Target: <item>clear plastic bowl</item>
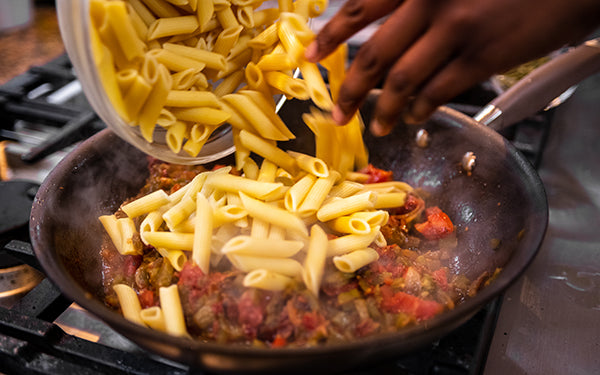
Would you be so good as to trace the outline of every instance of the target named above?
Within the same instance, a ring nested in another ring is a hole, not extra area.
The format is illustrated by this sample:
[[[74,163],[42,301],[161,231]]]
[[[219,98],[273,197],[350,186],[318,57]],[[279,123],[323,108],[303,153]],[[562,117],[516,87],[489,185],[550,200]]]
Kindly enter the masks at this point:
[[[232,133],[229,126],[223,126],[216,131],[203,147],[198,155],[193,157],[182,151],[177,154],[170,150],[165,141],[166,130],[157,125],[154,135],[154,142],[150,143],[143,138],[138,127],[133,127],[127,124],[118,114],[113,107],[103,88],[99,75],[96,70],[91,48],[89,29],[91,19],[89,13],[89,2],[80,0],[57,0],[56,4],[60,30],[65,47],[87,99],[100,118],[106,123],[109,128],[126,141],[148,154],[163,161],[179,164],[202,164],[211,162],[232,154],[235,150]]]

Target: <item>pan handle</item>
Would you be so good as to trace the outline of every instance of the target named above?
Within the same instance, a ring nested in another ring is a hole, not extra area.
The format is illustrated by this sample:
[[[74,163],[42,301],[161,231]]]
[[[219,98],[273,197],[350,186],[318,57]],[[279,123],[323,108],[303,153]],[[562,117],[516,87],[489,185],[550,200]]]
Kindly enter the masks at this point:
[[[588,41],[575,48],[553,59],[530,73],[509,89],[492,101],[474,116],[475,120],[496,130],[500,130],[516,123],[544,108],[554,99],[570,87],[600,70],[600,37]]]

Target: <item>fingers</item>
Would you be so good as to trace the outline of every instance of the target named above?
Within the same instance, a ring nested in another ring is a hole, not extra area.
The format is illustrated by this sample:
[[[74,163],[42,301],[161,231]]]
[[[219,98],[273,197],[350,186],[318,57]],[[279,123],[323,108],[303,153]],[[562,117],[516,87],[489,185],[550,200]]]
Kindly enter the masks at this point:
[[[309,61],[316,62],[327,56],[337,48],[337,46],[374,21],[388,14],[401,4],[403,0],[348,0],[324,27],[318,34],[315,40],[306,48],[305,58]]]
[[[448,62],[461,41],[455,36],[459,33],[448,32],[445,28],[434,28],[429,30],[410,47],[391,68],[386,78],[382,92],[378,99],[373,121],[371,125],[371,132],[375,135],[380,136],[388,134],[392,129],[401,113],[408,103],[410,97],[414,96],[418,89],[444,65]],[[419,105],[425,105],[422,99]]]
[[[418,91],[414,100],[409,106],[404,116],[405,122],[410,123],[419,123],[424,121],[432,115],[436,108],[448,102],[461,93],[471,88],[477,83],[487,79],[488,75],[485,70],[478,67],[471,62],[460,57],[451,61]]]
[[[408,1],[398,8],[360,49],[349,69],[345,80],[340,89],[338,100],[332,114],[334,120],[339,124],[345,124],[350,120],[370,90],[380,82],[389,68],[396,61],[427,27],[428,20],[427,13],[427,7],[422,5],[422,1]]]

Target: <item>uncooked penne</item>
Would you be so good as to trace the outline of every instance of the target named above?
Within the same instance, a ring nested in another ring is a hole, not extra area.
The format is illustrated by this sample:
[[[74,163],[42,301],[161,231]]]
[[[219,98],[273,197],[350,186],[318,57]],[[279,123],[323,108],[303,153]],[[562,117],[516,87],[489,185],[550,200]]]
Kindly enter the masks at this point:
[[[140,312],[142,311],[140,302],[136,293],[130,286],[123,284],[113,284],[113,289],[117,295],[123,316],[128,320],[135,323],[143,326],[145,325],[140,316]]]
[[[275,240],[268,238],[258,238],[250,236],[242,236],[244,235],[234,237],[223,246],[222,251],[225,254],[233,254],[248,255],[260,257],[272,257],[287,258],[292,257],[300,251],[303,247],[304,243],[300,241],[284,240]]]
[[[248,212],[251,217],[254,217],[270,223],[276,225],[280,226],[304,236],[308,236],[308,231],[303,221],[293,214],[285,210],[250,197],[244,193],[240,193],[244,207]]]
[[[367,247],[373,243],[380,232],[380,227],[374,227],[369,234],[350,234],[329,240],[328,245],[327,256],[331,257],[344,254],[349,252]]]
[[[299,180],[292,186],[286,191],[284,199],[284,204],[286,209],[291,212],[297,212],[300,206],[308,194],[316,180],[315,176],[311,174],[308,174]]]
[[[261,182],[229,174],[220,174],[218,175],[214,175],[209,178],[206,183],[208,186],[230,192],[242,192],[250,196],[261,199],[267,196],[283,185],[280,183]]]
[[[168,287],[159,287],[159,296],[161,308],[163,312],[166,332],[172,335],[189,337],[189,335],[186,328],[185,321],[182,309],[181,301],[179,296],[177,284],[174,284]]]
[[[281,291],[286,289],[293,281],[293,279],[289,277],[276,272],[263,269],[257,269],[252,271],[251,271],[244,277],[243,284],[244,286],[273,291]]]
[[[261,257],[242,255],[236,255],[230,254],[226,256],[232,263],[237,268],[243,272],[250,272],[254,270],[263,269],[270,271],[279,273],[286,276],[293,277],[301,277],[303,268],[301,264],[296,260],[287,258]]]
[[[209,91],[199,91],[177,90],[170,90],[167,97],[165,105],[169,107],[209,107],[219,109],[221,107],[218,99],[216,95]]]
[[[363,193],[345,198],[341,198],[335,199],[328,203],[325,203],[317,212],[317,218],[321,221],[325,222],[340,216],[351,214],[355,212],[373,208],[377,199],[377,195],[371,191]]]
[[[251,151],[269,160],[275,164],[283,168],[290,173],[294,173],[298,169],[296,160],[288,154],[270,143],[252,133],[242,130],[239,134],[239,138],[241,145],[242,145]]]
[[[162,257],[168,260],[172,267],[177,271],[181,271],[184,265],[187,261],[187,256],[183,251],[179,250],[167,249],[161,248],[157,248],[157,250]]]
[[[140,317],[143,322],[152,329],[164,332],[166,331],[166,326],[163,313],[161,308],[157,306],[151,306],[153,307],[146,308],[140,311]]]
[[[147,40],[153,40],[169,36],[179,35],[192,33],[199,28],[198,18],[194,15],[187,15],[185,16],[181,16],[165,18],[160,18],[154,21],[148,28],[148,33]]]
[[[303,278],[307,288],[313,295],[318,296],[324,270],[325,261],[327,253],[328,242],[327,235],[319,225],[313,225],[311,228],[309,243],[306,256],[304,263]]]
[[[337,269],[343,272],[350,273],[354,272],[366,265],[373,262],[379,258],[379,254],[374,249],[370,248],[363,249],[357,250],[343,255],[333,257],[333,262]]]
[[[206,198],[202,193],[198,193],[196,201],[197,206],[195,222],[195,231],[193,235],[192,259],[200,268],[205,274],[209,273],[211,251],[210,246],[213,228],[212,213],[212,209]]]
[[[160,189],[156,191],[137,199],[122,206],[121,209],[126,213],[128,217],[133,218],[156,210],[169,202],[168,196],[164,190]]]

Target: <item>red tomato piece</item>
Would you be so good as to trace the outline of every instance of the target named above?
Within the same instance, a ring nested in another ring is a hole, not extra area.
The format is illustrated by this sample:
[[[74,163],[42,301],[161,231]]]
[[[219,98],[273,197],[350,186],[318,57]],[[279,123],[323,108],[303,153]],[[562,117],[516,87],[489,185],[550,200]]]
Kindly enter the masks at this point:
[[[391,287],[387,286],[383,286],[380,288],[383,299],[382,297],[381,307],[388,312],[397,313],[404,313],[413,316],[418,320],[426,320],[431,318],[437,314],[443,311],[443,305],[435,301],[427,300],[399,291],[399,292],[394,293]]]
[[[278,335],[277,335],[271,344],[271,347],[276,348],[283,347],[287,344],[287,340],[285,338]]]
[[[387,171],[377,168],[370,164],[368,166],[360,170],[360,173],[363,173],[369,175],[369,177],[365,183],[372,183],[392,181],[393,179],[393,171]]]
[[[155,306],[154,292],[153,291],[148,289],[144,289],[138,293],[138,297],[140,301],[142,308],[148,308],[154,306]]]
[[[445,268],[440,268],[432,273],[433,277],[435,281],[439,286],[442,290],[446,291],[448,290],[448,286],[447,269]]]
[[[204,274],[200,267],[192,262],[187,262],[182,269],[179,275],[179,279],[178,284],[180,285],[184,285],[192,287],[197,285],[199,280],[204,276]]]
[[[125,256],[124,266],[125,268],[124,272],[127,278],[128,277],[133,277],[136,271],[140,265],[142,261],[142,256],[138,255],[127,255],[129,256]]]
[[[442,210],[435,206],[426,209],[427,222],[421,223],[414,224],[415,229],[426,238],[431,240],[440,239],[446,236],[454,231],[454,227],[452,222],[448,216]]]

